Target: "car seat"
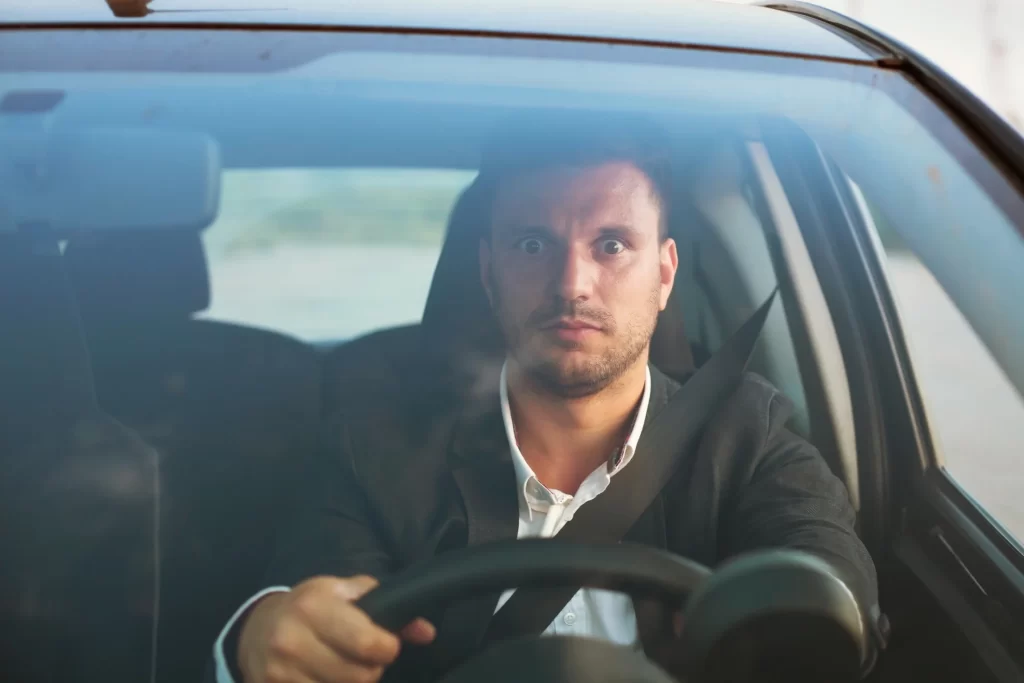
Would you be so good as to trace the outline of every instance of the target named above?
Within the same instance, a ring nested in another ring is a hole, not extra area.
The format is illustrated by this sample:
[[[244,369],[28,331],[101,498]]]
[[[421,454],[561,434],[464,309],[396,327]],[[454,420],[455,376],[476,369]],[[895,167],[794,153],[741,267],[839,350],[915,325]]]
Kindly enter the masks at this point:
[[[262,587],[261,578],[271,555],[277,528],[288,515],[307,456],[317,446],[321,392],[319,357],[315,350],[291,338],[271,332],[191,317],[208,306],[210,297],[206,259],[198,233],[167,231],[160,233],[125,233],[70,240],[64,255],[80,303],[92,357],[99,404],[157,448],[161,465],[160,512],[163,554],[157,664],[157,681],[198,681],[204,673],[217,634],[237,607]]]
[[[158,561],[157,534],[157,456],[149,445],[98,407],[85,343],[56,238],[0,234],[0,411],[0,658],[3,680],[21,683],[133,683],[150,679],[156,609]]]

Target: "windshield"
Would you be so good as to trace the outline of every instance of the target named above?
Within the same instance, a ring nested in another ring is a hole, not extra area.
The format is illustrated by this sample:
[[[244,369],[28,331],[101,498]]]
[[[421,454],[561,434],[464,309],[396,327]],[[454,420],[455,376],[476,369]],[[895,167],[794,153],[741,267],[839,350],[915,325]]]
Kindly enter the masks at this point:
[[[835,173],[829,193],[853,193],[886,263],[912,346],[943,345],[914,364],[949,472],[1011,535],[1024,536],[1024,513],[1003,467],[1018,467],[1024,379],[1024,316],[1010,316],[1024,287],[1024,205],[1019,194],[937,105],[898,72],[870,65],[709,51],[542,41],[336,33],[230,32],[230,52],[212,50],[223,30],[119,30],[7,31],[0,35],[0,178],[0,258],[6,291],[24,293],[4,314],[8,369],[18,382],[3,382],[5,524],[12,528],[0,612],[45,631],[54,626],[81,650],[111,653],[110,642],[129,643],[90,672],[109,680],[196,680],[228,618],[260,589],[280,530],[303,502],[307,460],[322,450],[329,417],[386,391],[407,372],[421,333],[474,369],[495,300],[479,256],[493,215],[470,210],[487,150],[510,122],[531,120],[536,138],[557,148],[558,122],[640,120],[660,130],[672,179],[659,189],[678,256],[671,301],[685,331],[652,365],[680,377],[703,364],[778,286],[783,292],[751,365],[794,403],[789,429],[817,446],[856,507],[860,503],[853,398],[841,365],[844,342],[828,311],[825,263],[808,244],[798,217],[815,189],[788,181],[786,163],[824,162]],[[999,397],[985,465],[965,456],[979,451],[962,391],[949,389],[950,369],[978,395]],[[416,558],[423,542],[410,521],[387,536],[396,569]],[[397,494],[367,502],[380,516],[404,504]],[[547,243],[531,232],[515,248],[540,253]],[[62,670],[59,660],[33,658],[30,666]],[[448,486],[424,471],[423,487]]]

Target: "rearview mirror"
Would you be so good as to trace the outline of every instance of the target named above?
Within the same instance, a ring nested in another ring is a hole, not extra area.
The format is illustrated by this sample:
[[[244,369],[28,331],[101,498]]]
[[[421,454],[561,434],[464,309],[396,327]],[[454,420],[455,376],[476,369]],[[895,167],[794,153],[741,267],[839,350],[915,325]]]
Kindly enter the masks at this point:
[[[173,229],[200,231],[212,223],[217,214],[220,190],[220,151],[215,139],[203,133],[142,128],[87,128],[47,132],[39,128],[19,125],[16,115],[0,118],[0,232],[45,230],[64,238],[75,233],[114,230],[139,231]]]

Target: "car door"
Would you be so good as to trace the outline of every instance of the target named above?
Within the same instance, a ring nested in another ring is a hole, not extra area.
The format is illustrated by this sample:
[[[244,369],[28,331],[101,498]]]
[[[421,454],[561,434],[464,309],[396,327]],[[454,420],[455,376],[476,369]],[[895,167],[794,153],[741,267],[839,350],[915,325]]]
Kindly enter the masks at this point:
[[[998,680],[1024,680],[1024,477],[1024,336],[1024,306],[1018,301],[1000,305],[993,292],[1021,294],[1024,269],[1024,226],[1019,195],[1009,192],[1016,177],[993,173],[982,186],[991,197],[1003,195],[1003,221],[988,222],[964,243],[943,240],[942,229],[903,236],[886,217],[872,208],[857,184],[848,181],[842,188],[850,213],[868,243],[865,258],[879,265],[875,279],[878,305],[890,334],[890,361],[901,386],[887,389],[900,397],[906,421],[899,434],[907,444],[900,451],[888,450],[886,466],[893,527],[889,541],[895,559],[905,565],[928,589],[959,626]]]
[[[811,253],[841,342],[853,403],[859,462],[862,531],[879,567],[884,607],[894,609],[893,629],[910,624],[923,631],[941,619],[971,647],[953,655],[919,638],[916,658],[962,665],[963,680],[1024,681],[1024,302],[1024,158],[1010,145],[993,146],[968,122],[971,113],[938,106],[923,86],[904,75],[880,88],[912,116],[920,130],[904,129],[873,157],[837,136],[813,136],[792,123],[766,119],[762,127],[765,145]],[[942,609],[932,621],[920,616],[936,606]],[[975,655],[983,667],[965,660]],[[947,671],[940,680],[955,680]]]

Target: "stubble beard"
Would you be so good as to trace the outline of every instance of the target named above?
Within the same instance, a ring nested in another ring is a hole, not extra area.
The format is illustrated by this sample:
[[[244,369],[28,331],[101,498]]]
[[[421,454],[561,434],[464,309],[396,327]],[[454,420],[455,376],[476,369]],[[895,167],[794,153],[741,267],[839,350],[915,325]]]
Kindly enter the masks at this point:
[[[503,308],[503,298],[495,282],[491,283],[494,312],[504,337],[507,351],[525,377],[540,390],[560,398],[573,399],[595,395],[613,384],[635,365],[648,348],[657,323],[660,297],[660,279],[646,300],[643,313],[632,316],[620,329],[606,313],[603,322],[606,328],[599,333],[610,336],[613,342],[602,355],[570,359],[531,353],[523,344],[523,327],[530,327],[530,321],[521,326],[510,322]],[[560,308],[564,315],[573,315],[573,302],[556,302],[541,315],[531,315],[530,319],[552,317],[552,308]],[[570,351],[579,346],[571,343],[562,343],[560,348]]]

